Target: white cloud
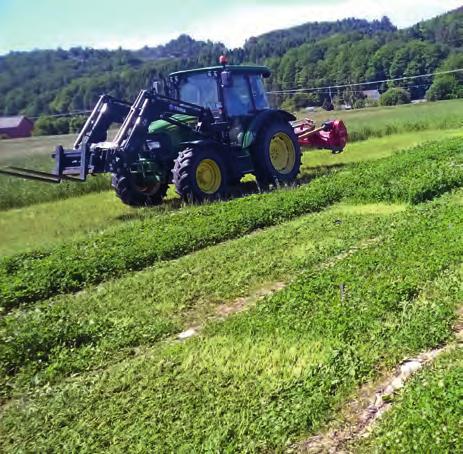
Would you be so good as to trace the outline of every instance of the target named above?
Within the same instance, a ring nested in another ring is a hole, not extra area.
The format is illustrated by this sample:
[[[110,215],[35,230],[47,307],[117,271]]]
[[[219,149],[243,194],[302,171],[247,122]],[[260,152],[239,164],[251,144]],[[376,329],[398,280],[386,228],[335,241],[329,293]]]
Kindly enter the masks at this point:
[[[237,47],[242,45],[246,39],[272,30],[284,28],[308,22],[319,21],[330,21],[350,17],[373,19],[379,19],[386,14],[397,27],[406,27],[422,20],[430,18],[461,6],[461,0],[390,0],[381,2],[380,0],[347,0],[334,3],[325,2],[321,5],[319,1],[313,2],[309,1],[305,4],[292,5],[288,2],[281,5],[275,5],[238,7],[233,10],[229,10],[225,17],[221,15],[216,21],[209,21],[205,23],[193,23],[185,32],[198,39],[210,39],[223,42],[230,47]]]
[[[154,33],[145,32],[137,35],[114,36],[86,44],[98,48],[116,48],[120,46],[127,49],[137,49],[146,45],[153,46],[164,43],[177,37],[182,33],[186,33],[197,39],[221,41],[231,48],[241,46],[247,38],[271,31],[309,22],[320,21],[331,21],[351,17],[370,19],[379,19],[383,16],[388,16],[397,27],[406,27],[425,19],[430,18],[461,6],[461,0],[390,0],[381,2],[380,0],[340,0],[336,2],[309,1],[305,4],[293,4],[289,1],[280,5],[258,5],[227,7],[213,21],[208,14],[207,22],[199,21],[194,17],[187,26],[167,33],[157,34],[154,26]]]

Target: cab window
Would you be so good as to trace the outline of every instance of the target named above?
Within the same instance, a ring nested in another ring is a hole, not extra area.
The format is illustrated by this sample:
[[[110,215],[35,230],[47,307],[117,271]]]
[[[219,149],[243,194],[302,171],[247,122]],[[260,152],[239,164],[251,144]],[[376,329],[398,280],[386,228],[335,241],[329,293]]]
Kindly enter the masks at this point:
[[[255,104],[257,110],[269,109],[268,101],[263,81],[262,76],[258,75],[251,75],[250,78],[250,82],[252,94]]]
[[[223,89],[224,96],[224,100],[228,116],[232,117],[235,116],[242,116],[247,115],[253,112],[254,106],[252,101],[247,78],[243,75],[238,74],[234,74],[232,85]]]
[[[181,80],[178,86],[179,99],[187,102],[211,109],[214,117],[220,116],[222,106],[220,102],[219,103],[217,82],[215,78],[205,73],[191,75]]]

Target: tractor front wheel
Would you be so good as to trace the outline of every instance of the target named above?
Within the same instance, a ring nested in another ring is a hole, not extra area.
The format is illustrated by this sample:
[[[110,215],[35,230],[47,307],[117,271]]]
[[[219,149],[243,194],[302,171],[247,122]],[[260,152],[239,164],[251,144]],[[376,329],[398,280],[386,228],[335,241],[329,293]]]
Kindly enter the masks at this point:
[[[173,172],[173,181],[175,185],[177,193],[186,201],[199,202],[206,200],[215,200],[227,197],[228,193],[228,179],[224,162],[220,154],[215,150],[204,147],[195,147],[186,149],[180,153],[175,161]]]
[[[265,127],[261,130],[253,147],[252,152],[255,170],[256,179],[260,186],[266,187],[277,182],[288,183],[294,181],[299,173],[301,162],[301,153],[297,138],[291,126],[287,123],[281,121],[277,121]]]
[[[116,194],[124,204],[136,207],[149,206],[157,205],[161,204],[167,192],[168,184],[159,182],[147,183],[143,183],[137,182],[135,176],[129,172],[125,171],[121,171],[112,174],[112,186],[115,190]]]

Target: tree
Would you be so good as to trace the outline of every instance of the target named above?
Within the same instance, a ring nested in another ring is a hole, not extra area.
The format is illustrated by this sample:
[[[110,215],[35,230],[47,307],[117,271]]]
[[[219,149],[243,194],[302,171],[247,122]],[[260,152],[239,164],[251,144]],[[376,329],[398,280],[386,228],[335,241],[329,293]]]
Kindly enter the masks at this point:
[[[69,125],[70,121],[69,117],[60,117],[40,116],[34,124],[33,135],[51,135],[68,134],[70,131]]]
[[[381,95],[380,100],[380,104],[384,106],[390,106],[410,103],[411,100],[409,92],[405,89],[396,87],[397,88],[391,88]]]
[[[86,117],[82,116],[75,116],[70,119],[69,124],[69,132],[73,133],[78,132],[81,130],[84,125],[86,121]]]
[[[460,98],[463,97],[463,72],[454,72],[456,73],[444,74],[436,76],[431,86],[426,93],[426,98],[431,101]],[[459,53],[454,53],[447,58],[439,69],[441,71],[446,71],[458,69],[463,67],[463,56]]]
[[[428,101],[432,101],[452,99],[457,97],[458,87],[458,83],[455,78],[451,75],[443,75],[435,79],[433,83],[426,93],[426,98]]]

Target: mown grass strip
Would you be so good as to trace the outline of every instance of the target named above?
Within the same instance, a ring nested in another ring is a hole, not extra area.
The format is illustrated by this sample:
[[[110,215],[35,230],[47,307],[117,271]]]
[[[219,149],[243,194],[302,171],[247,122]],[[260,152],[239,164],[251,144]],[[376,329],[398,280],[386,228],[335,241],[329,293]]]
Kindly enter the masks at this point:
[[[90,235],[87,241],[74,242],[51,249],[7,257],[0,262],[0,287],[2,308],[9,309],[22,303],[46,298],[55,294],[76,291],[88,284],[97,283],[131,270],[139,270],[162,260],[177,258],[198,249],[247,234],[257,229],[277,224],[307,213],[319,211],[344,197],[353,197],[357,200],[374,201],[400,201],[417,203],[428,200],[453,188],[463,185],[463,167],[459,164],[463,159],[461,154],[462,138],[450,141],[428,144],[373,163],[362,164],[341,172],[317,179],[310,184],[289,190],[282,190],[223,203],[188,208],[174,213],[167,213],[163,218],[149,219],[109,229],[101,234]]]
[[[112,190],[50,202],[37,204],[24,208],[5,211],[0,211],[0,256],[4,256],[27,252],[40,248],[57,246],[58,244],[80,239],[84,240],[90,232],[106,229],[113,225],[123,223],[131,219],[150,217],[181,206],[181,202],[168,193],[167,200],[160,206],[141,209],[129,207],[120,203]],[[463,130],[449,130],[445,131],[426,131],[418,135],[413,133],[401,134],[391,137],[350,144],[344,153],[334,155],[324,150],[313,150],[303,155],[300,181],[306,181],[340,168],[345,168],[355,162],[376,160],[389,156],[399,150],[415,146],[433,139],[438,135],[440,139],[463,136]],[[248,177],[236,190],[252,192],[253,186]]]
[[[4,372],[3,379],[5,393],[19,382],[27,385],[33,375],[34,387],[92,367],[101,367],[109,358],[113,361],[132,354],[137,347],[154,343],[168,335],[177,333],[214,315],[218,304],[246,295],[268,282],[288,281],[304,268],[317,267],[347,250],[363,240],[380,236],[388,223],[393,222],[394,216],[389,213],[400,211],[403,206],[376,205],[358,206],[358,212],[352,207],[340,206],[326,212],[309,215],[241,238],[199,251],[176,260],[160,263],[157,267],[91,288],[76,295],[67,295],[12,311],[0,320],[0,367]]]
[[[307,272],[283,291],[265,300],[249,311],[229,318],[223,323],[212,323],[201,336],[184,343],[169,344],[100,372],[37,391],[29,400],[11,403],[3,413],[4,450],[103,450],[148,450],[184,452],[207,451],[245,452],[280,449],[320,427],[359,384],[374,377],[376,368],[395,365],[402,357],[446,341],[450,336],[456,308],[462,297],[460,262],[463,253],[461,205],[447,195],[440,200],[411,209],[384,230],[384,243],[375,248],[362,250],[327,269]]]
[[[422,370],[393,400],[393,408],[386,414],[370,437],[355,446],[355,451],[369,453],[393,452],[398,453],[421,452],[463,452],[462,424],[463,420],[463,351],[461,347],[447,353],[430,366]]]

